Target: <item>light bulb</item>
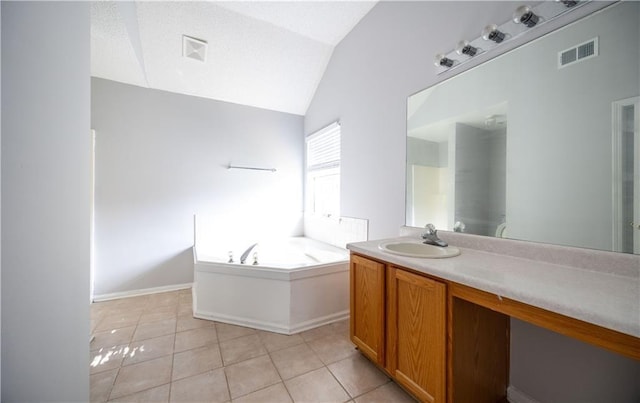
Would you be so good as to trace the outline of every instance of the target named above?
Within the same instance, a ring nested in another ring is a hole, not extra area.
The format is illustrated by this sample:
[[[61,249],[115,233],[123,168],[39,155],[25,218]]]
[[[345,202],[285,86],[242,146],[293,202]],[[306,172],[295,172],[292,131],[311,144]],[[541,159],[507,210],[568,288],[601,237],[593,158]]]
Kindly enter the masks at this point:
[[[505,37],[505,34],[498,30],[498,29],[497,25],[493,24],[489,24],[491,25],[488,25],[482,30],[481,35],[483,39],[487,40],[491,40],[497,43],[499,43],[503,41]]]
[[[513,21],[516,23],[522,23],[530,28],[536,25],[540,18],[532,11],[530,7],[524,5],[519,7],[515,11],[513,15]]]
[[[471,57],[475,56],[477,54],[478,48],[471,46],[469,42],[465,40],[459,42],[456,48],[456,52],[461,55],[467,55]]]
[[[442,67],[446,67],[448,68],[453,66],[454,62],[453,60],[448,58],[443,54],[437,54],[434,60],[434,64],[439,67],[442,66]]]

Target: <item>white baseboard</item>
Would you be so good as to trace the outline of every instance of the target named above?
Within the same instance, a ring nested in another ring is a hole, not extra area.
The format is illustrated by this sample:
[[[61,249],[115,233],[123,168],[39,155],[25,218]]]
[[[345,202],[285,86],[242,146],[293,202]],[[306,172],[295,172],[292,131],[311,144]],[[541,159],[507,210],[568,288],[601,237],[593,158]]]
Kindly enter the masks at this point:
[[[191,288],[193,285],[193,283],[183,283],[185,284],[180,284],[165,286],[142,289],[119,292],[96,295],[95,294],[93,298],[93,302],[98,302],[118,299],[139,296],[153,294],[157,293],[168,292]]]
[[[510,403],[541,403],[538,401],[511,385],[507,389],[507,398]]]
[[[209,312],[198,311],[200,310],[194,309],[194,317],[196,318],[209,320],[267,331],[283,334],[290,335],[349,318],[349,310],[345,311],[294,324],[288,326],[280,324],[252,319]]]
[[[288,334],[293,334],[308,330],[325,325],[347,319],[350,317],[350,310],[343,311],[320,317],[310,320],[293,324],[289,327],[290,333]]]

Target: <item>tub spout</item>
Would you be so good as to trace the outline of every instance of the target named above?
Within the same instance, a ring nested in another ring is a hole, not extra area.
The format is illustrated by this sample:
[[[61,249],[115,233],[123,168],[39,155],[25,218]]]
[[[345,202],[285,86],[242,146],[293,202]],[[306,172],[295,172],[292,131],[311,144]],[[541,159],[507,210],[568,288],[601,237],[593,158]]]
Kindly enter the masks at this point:
[[[244,264],[251,251],[257,244],[257,242],[246,249],[243,253],[240,258],[240,263],[243,264]]]

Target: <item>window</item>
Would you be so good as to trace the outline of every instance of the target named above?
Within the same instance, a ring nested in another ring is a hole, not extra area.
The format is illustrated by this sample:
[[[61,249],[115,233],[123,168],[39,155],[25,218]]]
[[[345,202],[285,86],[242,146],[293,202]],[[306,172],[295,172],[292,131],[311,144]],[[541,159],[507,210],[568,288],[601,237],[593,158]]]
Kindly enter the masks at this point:
[[[339,122],[336,122],[312,134],[306,138],[306,212],[318,215],[340,216],[340,142],[341,134]]]

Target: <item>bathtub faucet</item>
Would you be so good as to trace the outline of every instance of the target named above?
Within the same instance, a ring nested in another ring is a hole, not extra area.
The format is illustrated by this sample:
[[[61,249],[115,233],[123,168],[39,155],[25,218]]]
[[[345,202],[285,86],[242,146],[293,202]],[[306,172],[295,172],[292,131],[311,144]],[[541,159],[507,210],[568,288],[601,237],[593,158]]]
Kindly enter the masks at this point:
[[[242,254],[240,258],[240,263],[243,264],[244,264],[251,251],[257,244],[258,243],[254,243],[254,244],[247,248]]]

